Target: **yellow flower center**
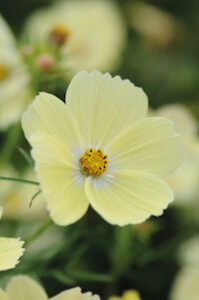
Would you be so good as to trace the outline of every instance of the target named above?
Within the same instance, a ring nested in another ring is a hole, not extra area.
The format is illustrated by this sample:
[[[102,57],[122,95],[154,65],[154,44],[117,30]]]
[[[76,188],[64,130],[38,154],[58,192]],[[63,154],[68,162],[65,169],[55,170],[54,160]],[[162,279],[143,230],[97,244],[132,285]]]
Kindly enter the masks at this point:
[[[70,33],[68,29],[65,25],[59,24],[58,24],[53,27],[52,28],[50,32],[50,36],[49,34],[50,39],[56,46],[60,46],[63,45]]]
[[[88,149],[87,149],[80,159],[80,162],[83,168],[83,170],[86,174],[87,176],[91,175],[95,176],[100,175],[105,171],[107,170],[108,162],[108,158],[107,160],[108,155],[105,155],[101,149],[96,150],[92,148]]]
[[[0,82],[7,78],[8,74],[8,70],[6,66],[4,64],[0,64]]]

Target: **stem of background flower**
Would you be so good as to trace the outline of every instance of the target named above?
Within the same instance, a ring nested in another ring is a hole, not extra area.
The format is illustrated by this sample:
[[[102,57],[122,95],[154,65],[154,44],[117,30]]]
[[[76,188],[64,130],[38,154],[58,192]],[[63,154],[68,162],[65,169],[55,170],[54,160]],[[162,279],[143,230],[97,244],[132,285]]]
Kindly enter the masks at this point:
[[[32,242],[36,240],[39,236],[43,234],[51,224],[53,224],[52,220],[50,219],[49,219],[41,225],[33,234],[25,239],[25,247],[29,246]]]
[[[36,185],[39,185],[39,182],[29,180],[17,178],[12,177],[8,177],[0,176],[0,180],[11,181],[13,181],[21,183]]]
[[[13,152],[16,147],[17,144],[20,138],[21,134],[21,125],[22,124],[18,123],[14,125],[13,125],[10,129],[6,138],[6,140],[4,144],[3,148],[0,155],[0,167],[1,167],[7,164],[10,160]]]

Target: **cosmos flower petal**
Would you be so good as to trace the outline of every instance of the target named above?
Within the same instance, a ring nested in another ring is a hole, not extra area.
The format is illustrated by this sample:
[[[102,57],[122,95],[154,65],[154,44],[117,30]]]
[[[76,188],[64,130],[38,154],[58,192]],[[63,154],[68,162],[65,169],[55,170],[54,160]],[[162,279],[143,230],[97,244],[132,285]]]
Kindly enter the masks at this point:
[[[115,139],[109,147],[108,152],[111,156],[114,162],[115,168],[120,169],[140,170],[148,172],[154,173],[160,176],[165,177],[169,175],[177,169],[182,160],[182,148],[179,135],[175,132],[174,125],[172,122],[164,118],[147,118],[139,121],[130,127]]]
[[[44,196],[47,203],[47,207],[54,222],[59,225],[68,225],[80,219],[86,212],[89,204],[84,191],[84,178],[76,168],[72,164],[71,156],[64,145],[58,143],[53,137],[41,133],[37,133],[31,136],[30,140],[33,147],[32,154],[33,157],[36,162],[36,169]]]
[[[118,76],[112,78],[110,74],[106,73],[104,75],[97,71],[90,73],[90,74],[84,71],[77,74],[72,80],[68,88],[66,96],[66,101],[77,121],[82,134],[89,143],[94,147],[106,146],[118,133],[136,121],[145,117],[147,112],[147,97],[141,88],[136,87],[135,85],[128,80],[123,80]]]
[[[123,293],[122,298],[122,300],[141,300],[139,293],[135,290],[127,290]]]
[[[88,208],[89,203],[84,192],[83,182],[78,178],[78,174],[75,178],[74,170],[70,168],[60,166],[52,165],[47,165],[43,166],[39,164],[37,168],[39,174],[42,190],[44,194],[48,209],[52,218],[56,224],[64,226],[71,224],[79,220],[86,212]]]
[[[31,154],[36,163],[36,166],[41,163],[42,164],[47,164],[49,163],[54,165],[58,165],[70,167],[73,167],[72,162],[73,157],[72,156],[72,152],[68,150],[67,146],[58,141],[55,137],[49,135],[41,132],[36,132],[31,136],[29,140],[30,142],[33,147]]]
[[[174,205],[193,205],[198,198],[198,186],[199,170],[198,166],[199,158],[199,141],[198,137],[197,130],[198,125],[196,120],[189,110],[184,105],[177,103],[179,104],[168,104],[163,106],[155,111],[151,111],[151,115],[155,116],[159,116],[163,117],[168,118],[174,122],[176,126],[177,130],[181,136],[182,141],[184,149],[184,159],[182,164],[180,168],[171,176],[167,177],[167,181],[174,191],[176,201],[174,201]]]
[[[167,104],[163,106],[162,106],[158,109],[151,112],[152,115],[155,116],[163,117],[167,118],[171,120],[175,123],[177,130],[182,137],[186,139],[195,138],[197,137],[197,122],[189,109],[179,103],[175,104]]]
[[[80,288],[73,288],[62,292],[54,297],[50,298],[50,300],[100,300],[99,296],[97,295],[93,295],[90,293],[82,293]]]
[[[129,224],[135,224],[143,222],[151,215],[160,216],[163,212],[163,211],[173,199],[173,193],[169,186],[161,179],[157,176],[150,173],[135,171],[121,171],[115,173],[113,178],[105,177],[103,182],[97,178],[88,178],[85,185],[85,190],[88,198],[93,208],[107,221],[112,224],[116,224],[121,226]]]
[[[11,269],[15,267],[18,263],[19,262],[19,258],[23,255],[24,250],[23,246],[24,242],[19,239],[15,238],[0,237],[0,269],[1,271]]]
[[[8,297],[4,291],[0,289],[0,300],[9,300]]]
[[[124,292],[123,293],[121,297],[117,296],[112,296],[107,299],[110,300],[141,300],[139,293],[135,290],[127,290]]]
[[[180,300],[185,299],[196,300],[198,299],[199,291],[199,269],[197,264],[193,261],[193,265],[186,267],[181,268],[174,281],[173,285],[169,299],[174,300]]]
[[[2,206],[0,206],[0,220],[2,218],[3,210]]]
[[[27,104],[31,98],[32,91],[29,84],[30,78],[16,44],[15,38],[8,25],[0,13],[0,66],[1,64],[0,71],[0,130],[2,131],[6,130],[13,124],[17,122],[21,119],[22,114],[27,106]]]
[[[5,21],[1,14],[0,15],[0,42],[1,46],[4,45],[2,46],[6,45],[10,47],[15,47],[15,40],[14,36],[9,27]]]
[[[56,97],[50,94],[42,92],[36,98],[30,106],[27,112],[23,114],[22,125],[26,137],[29,141],[31,135],[38,131],[54,136],[60,141],[68,145],[69,147],[78,144],[82,143],[77,125],[75,120],[73,116],[70,111],[65,104]]]
[[[7,293],[9,300],[20,300],[24,299],[31,300],[47,300],[48,298],[44,290],[37,282],[26,276],[20,275],[12,278],[10,282],[7,287]]]

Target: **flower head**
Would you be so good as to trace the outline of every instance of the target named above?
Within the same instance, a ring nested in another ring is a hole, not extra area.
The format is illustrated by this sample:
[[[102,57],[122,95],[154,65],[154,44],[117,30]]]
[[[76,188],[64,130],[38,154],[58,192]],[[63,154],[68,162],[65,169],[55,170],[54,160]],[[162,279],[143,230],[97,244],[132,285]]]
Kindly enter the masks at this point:
[[[128,3],[127,8],[127,14],[131,27],[136,31],[149,43],[158,47],[164,48],[169,46],[176,42],[179,38],[182,30],[182,25],[178,19],[171,14],[161,9],[157,6],[151,4],[146,1],[133,1]]]
[[[126,290],[122,295],[121,297],[115,296],[110,297],[109,300],[141,300],[139,293],[135,290]]]
[[[170,299],[173,300],[179,300],[183,299],[196,300],[198,299],[199,291],[199,236],[197,235],[189,239],[184,243],[182,245],[180,248],[180,258],[182,266],[177,275],[174,281],[174,283],[171,291],[171,295]]]
[[[75,222],[85,214],[90,204],[104,219],[113,224],[123,225],[143,222],[151,215],[159,216],[173,199],[172,191],[162,178],[166,177],[176,169],[181,161],[181,145],[179,137],[175,130],[172,122],[163,118],[147,118],[147,98],[143,90],[134,86],[129,80],[123,80],[118,76],[112,78],[108,73],[103,75],[96,70],[90,74],[84,71],[76,75],[68,87],[65,104],[54,96],[46,93],[41,93],[35,100],[23,117],[22,124],[26,136],[33,148],[32,155],[36,163],[36,169],[51,217],[58,225],[65,225]]]
[[[186,107],[180,104],[169,104],[157,109],[153,115],[168,118],[175,122],[177,130],[180,133],[184,148],[185,153],[183,162],[181,166],[178,171],[167,179],[168,182],[174,191],[176,200],[178,200],[173,203],[182,205],[187,204],[197,204],[197,197],[199,194],[198,184],[199,170],[198,166],[199,164],[199,139],[197,133],[197,122],[189,111]]]
[[[39,55],[36,58],[36,59],[35,63],[38,69],[44,72],[48,72],[47,73],[52,71],[56,64],[56,60],[55,60],[54,56],[53,56],[48,53],[43,53]]]
[[[65,25],[59,24],[57,24],[51,28],[49,35],[49,38],[54,45],[59,46],[63,45],[66,41],[70,33],[68,29]]]
[[[100,300],[99,296],[95,295],[93,295],[89,292],[85,293],[82,293],[80,288],[74,288],[64,291],[57,295],[49,299],[44,289],[35,281],[29,277],[27,276],[19,275],[14,277],[13,277],[9,283],[6,289],[6,291],[4,291],[0,289],[0,298],[5,297],[5,299],[14,300],[28,299],[29,300],[78,300]]]
[[[0,271],[6,270],[14,268],[19,261],[19,259],[23,254],[24,251],[23,246],[24,242],[17,238],[12,238],[0,237]],[[0,207],[0,218],[2,215],[2,207]],[[0,294],[1,296],[1,292]]]
[[[11,32],[8,26],[0,14],[0,129],[3,130],[19,120],[25,108],[27,103],[30,99],[30,92],[28,87],[29,83],[29,77],[26,71],[20,55],[17,50],[14,37]]]
[[[193,267],[189,268],[183,268],[178,274],[174,282],[173,288],[172,288],[170,300],[180,300],[185,299],[194,300],[198,300],[199,290],[199,268],[196,268]]]
[[[53,6],[47,9],[40,10],[32,15],[29,19],[26,25],[26,37],[32,42],[49,43],[59,48],[60,51],[61,63],[64,69],[68,70],[68,74],[70,78],[79,71],[84,70],[90,71],[94,69],[98,69],[102,71],[109,71],[118,65],[124,44],[125,36],[125,28],[119,10],[113,1],[99,0],[87,0],[83,1],[79,0],[75,1],[59,1]]]

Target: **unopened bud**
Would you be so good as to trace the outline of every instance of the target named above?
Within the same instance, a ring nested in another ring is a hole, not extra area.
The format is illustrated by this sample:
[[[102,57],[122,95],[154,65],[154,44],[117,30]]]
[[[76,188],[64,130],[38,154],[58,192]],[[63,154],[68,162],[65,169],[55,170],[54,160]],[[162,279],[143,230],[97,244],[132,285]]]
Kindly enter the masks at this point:
[[[50,54],[48,53],[43,53],[36,57],[36,63],[35,61],[37,68],[38,66],[38,69],[44,72],[51,72],[55,66],[56,62],[55,58]]]

